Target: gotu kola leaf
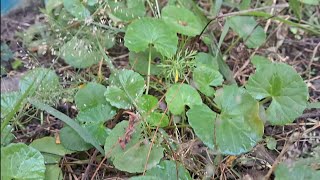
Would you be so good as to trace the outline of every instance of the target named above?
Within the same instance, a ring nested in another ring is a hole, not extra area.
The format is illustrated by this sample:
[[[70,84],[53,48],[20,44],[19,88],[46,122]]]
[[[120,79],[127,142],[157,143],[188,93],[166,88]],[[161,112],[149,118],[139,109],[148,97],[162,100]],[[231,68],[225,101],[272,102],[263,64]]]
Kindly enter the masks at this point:
[[[256,48],[260,46],[265,42],[266,38],[266,34],[261,26],[258,26],[258,25],[254,18],[249,16],[234,16],[227,19],[227,21],[228,25],[245,41],[245,45],[250,48]]]
[[[200,96],[196,90],[192,87],[190,85],[184,84],[175,84],[169,88],[166,94],[166,95],[165,99],[168,105],[168,108],[172,114],[177,115],[179,115],[185,111],[185,107],[186,105],[190,107],[191,108],[196,105],[200,105],[202,104],[202,100]]]
[[[163,127],[164,127],[168,125],[169,124],[169,120],[166,114],[158,112],[155,112],[155,111],[158,107],[158,101],[156,97],[149,95],[142,95],[138,100],[137,105],[141,114],[146,120],[148,124],[152,127],[158,127],[156,126]]]
[[[259,117],[259,103],[243,89],[234,85],[232,86],[225,86],[220,90],[216,92],[215,102],[222,112],[218,115],[205,105],[195,106],[187,112],[188,120],[197,135],[208,147],[219,151],[223,154],[236,155],[249,151],[261,138],[263,134],[263,123]]]
[[[110,84],[107,88],[107,90],[104,95],[105,95],[106,99],[110,102],[110,104],[118,108],[127,109],[131,108],[136,102],[138,97],[139,97],[143,94],[144,88],[144,80],[142,76],[135,72],[131,70],[121,70],[111,75],[109,79],[110,83]]]
[[[41,152],[42,153],[47,153],[56,155],[63,156],[66,154],[70,154],[74,152],[75,151],[71,151],[65,148],[60,144],[57,144],[54,137],[42,137],[44,138],[34,140],[29,146],[34,148]]]
[[[129,125],[128,121],[122,121],[116,125],[109,135],[106,139],[104,148],[106,153],[106,156],[111,159],[116,168],[120,170],[125,171],[132,173],[143,172],[146,162],[147,164],[146,169],[150,169],[158,164],[160,160],[163,156],[163,149],[160,145],[154,144],[150,153],[149,159],[147,163],[148,153],[151,143],[147,139],[143,139],[141,134],[142,132],[141,124],[137,123],[134,127],[135,129],[130,140],[126,143],[125,147],[121,147],[120,142],[119,144],[119,139],[124,139],[126,131]]]
[[[223,81],[223,77],[220,73],[219,71],[205,67],[196,67],[194,70],[193,75],[193,79],[197,88],[198,88],[200,92],[201,92],[207,96],[213,96],[215,91],[212,87],[213,86],[217,86],[222,85]]]
[[[171,27],[178,33],[189,36],[194,36],[199,35],[204,27],[204,26],[199,18],[193,14],[193,12],[183,7],[178,7],[169,5],[169,6],[164,7],[162,10],[162,18],[166,24],[170,27]]]
[[[145,50],[147,51],[137,53],[133,52],[129,52],[129,62],[132,68],[137,72],[143,75],[147,75],[148,71],[148,62],[149,50]],[[151,59],[153,60],[151,63],[151,70],[150,74],[154,75],[158,75],[161,71],[161,68],[157,66],[157,60],[161,60],[162,59],[162,55],[153,48],[151,50]]]
[[[67,11],[75,17],[80,20],[84,20],[86,18],[90,16],[90,11],[84,6],[80,0],[64,0],[64,6]]]
[[[259,100],[266,98],[271,98],[271,103],[266,110],[267,120],[275,125],[281,125],[292,122],[296,118],[300,116],[303,112],[307,105],[308,95],[308,90],[306,85],[303,80],[292,67],[283,63],[264,63],[262,59],[257,65],[257,69],[255,74],[250,76],[247,85],[246,83],[246,88],[251,95],[255,98]]]
[[[131,23],[128,27],[124,38],[125,42],[125,46],[131,51],[138,52],[144,51],[153,45],[155,49],[159,52],[164,56],[168,57],[172,57],[176,53],[178,42],[178,38],[175,31],[174,31],[166,24],[160,19],[145,18],[141,18]]]
[[[85,39],[79,39],[75,37],[69,41],[62,46],[60,51],[62,55],[62,58],[70,65],[76,68],[85,68],[97,63],[101,60],[102,56],[95,45],[92,44],[89,40]]]
[[[180,163],[172,161],[166,160],[161,162],[160,163],[160,164],[155,167],[151,169],[146,172],[146,175],[157,177],[161,179],[172,180],[180,179],[183,180],[190,180],[192,179],[189,173]]]
[[[44,158],[39,151],[33,148],[21,143],[11,144],[1,149],[1,179],[7,180],[12,179],[44,179],[45,175],[45,170],[46,170],[44,162]]]

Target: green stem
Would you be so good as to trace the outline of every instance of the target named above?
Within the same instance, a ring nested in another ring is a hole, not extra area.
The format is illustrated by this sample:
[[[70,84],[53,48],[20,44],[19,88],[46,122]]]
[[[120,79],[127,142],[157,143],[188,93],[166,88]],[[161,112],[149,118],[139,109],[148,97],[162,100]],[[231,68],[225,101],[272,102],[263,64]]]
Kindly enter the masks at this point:
[[[150,80],[151,66],[151,44],[149,47],[149,53],[148,68],[147,79],[147,83],[146,94],[148,94],[150,84]]]

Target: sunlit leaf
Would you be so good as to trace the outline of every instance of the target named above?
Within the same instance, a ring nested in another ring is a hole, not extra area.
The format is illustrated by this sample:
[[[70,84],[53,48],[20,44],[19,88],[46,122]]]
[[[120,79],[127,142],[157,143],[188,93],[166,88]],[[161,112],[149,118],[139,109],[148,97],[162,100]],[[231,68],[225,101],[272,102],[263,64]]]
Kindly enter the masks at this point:
[[[260,63],[257,69],[255,74],[251,75],[247,84],[246,88],[251,95],[255,98],[259,100],[266,98],[271,98],[271,104],[266,108],[266,112],[267,118],[272,124],[279,125],[289,123],[293,121],[302,114],[307,105],[308,95],[308,90],[306,85],[303,80],[300,76],[292,67],[282,63]]]
[[[32,179],[36,180],[40,179],[44,179],[45,175],[45,169],[44,159],[40,152],[33,148],[21,143],[11,144],[1,149],[1,179],[28,179]]]
[[[107,88],[107,90],[104,95],[105,95],[106,99],[110,102],[110,104],[118,108],[126,109],[130,109],[136,102],[137,98],[141,96],[144,90],[144,80],[142,76],[135,72],[131,70],[122,70],[120,71],[115,73],[110,76],[109,80],[110,84]]]
[[[175,32],[169,27],[163,21],[159,19],[146,18],[142,18],[134,21],[128,27],[124,38],[125,42],[125,46],[131,51],[138,52],[142,52],[149,48],[152,44],[154,48],[164,56],[169,57],[173,56],[176,52],[178,43],[178,38]]]
[[[195,105],[200,105],[202,104],[202,100],[200,96],[196,90],[192,87],[190,85],[184,84],[175,84],[169,88],[166,94],[166,98],[165,99],[168,105],[168,108],[172,114],[177,115],[179,115],[185,111],[185,107],[186,105],[190,107],[191,108]]]

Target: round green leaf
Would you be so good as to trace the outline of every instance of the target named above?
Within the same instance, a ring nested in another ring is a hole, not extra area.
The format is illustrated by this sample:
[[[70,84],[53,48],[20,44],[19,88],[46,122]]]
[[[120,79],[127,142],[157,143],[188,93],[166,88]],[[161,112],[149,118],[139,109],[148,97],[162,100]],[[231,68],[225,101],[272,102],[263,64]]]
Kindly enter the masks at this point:
[[[212,149],[214,148],[214,124],[216,117],[216,113],[212,111],[209,107],[204,104],[200,105],[195,106],[187,112],[188,121],[198,137],[202,140],[205,145]]]
[[[320,159],[316,157],[314,158],[298,159],[298,161],[292,162],[283,162],[278,165],[275,171],[275,179],[278,180],[304,180],[302,179],[309,180],[318,180],[320,176],[320,172],[319,169],[316,169],[319,164],[320,160]]]
[[[41,152],[42,153],[47,153],[56,155],[63,156],[66,154],[70,154],[74,152],[74,151],[69,150],[65,148],[60,144],[56,144],[55,139],[54,137],[42,137],[44,138],[34,140],[29,146],[34,148]]]
[[[75,17],[79,19],[79,20],[83,20],[91,15],[88,9],[84,6],[80,0],[64,0],[64,6],[67,11]]]
[[[44,159],[40,152],[33,148],[21,143],[11,144],[6,147],[1,148],[1,179],[32,179],[37,180],[44,179],[45,175],[45,169]]]
[[[140,110],[143,114],[146,113],[150,113],[154,111],[154,110],[158,108],[158,102],[157,98],[151,95],[144,95],[140,97],[139,98],[137,102],[137,104]]]
[[[92,108],[83,110],[79,112],[76,118],[77,121],[84,123],[103,123],[107,121],[108,120],[112,119],[112,118],[116,113],[115,109],[108,103],[106,104],[100,104]],[[104,96],[101,98],[105,99]]]
[[[99,122],[101,123],[88,123],[83,125],[84,129],[85,127],[99,143],[101,145],[103,145],[105,143],[105,139],[106,139],[110,131],[110,129],[106,128],[103,122]]]
[[[93,147],[91,144],[87,143],[78,135],[76,131],[75,131],[71,128],[68,126],[64,126],[60,131],[60,140],[62,145],[66,148],[70,150],[77,151],[84,151],[89,149]]]
[[[115,126],[112,130],[109,135],[106,139],[104,148],[106,153],[106,156],[111,158],[116,168],[120,170],[130,172],[130,173],[143,172],[147,159],[147,155],[149,151],[150,143],[147,139],[142,139],[141,132],[142,134],[142,128],[139,126],[142,124],[138,124],[134,127],[135,130],[131,138],[126,145],[124,149],[122,149],[119,143],[119,139],[125,137],[126,127],[127,129],[129,125],[128,121],[122,121]],[[160,160],[163,156],[163,149],[161,146],[154,144],[150,154],[147,166],[147,169],[150,169],[158,164]]]
[[[162,9],[162,18],[167,25],[171,27],[178,33],[189,36],[194,36],[199,35],[204,27],[200,19],[195,16],[193,12],[183,7],[169,6],[167,6]]]
[[[83,39],[79,39],[75,37],[69,41],[62,46],[60,51],[62,55],[62,58],[70,65],[76,68],[85,68],[97,63],[101,60],[102,56],[101,54],[89,40]]]
[[[236,86],[226,86],[221,90],[217,91],[215,101],[222,112],[216,115],[207,105],[195,106],[187,112],[188,120],[197,135],[209,148],[219,150],[222,154],[237,155],[249,151],[261,138],[263,134],[263,123],[259,117],[259,103],[254,99],[243,89]]]
[[[43,68],[37,68],[32,70],[27,73],[20,79],[19,84],[20,89],[22,93],[26,91],[29,87],[31,85],[33,85],[32,89],[31,87],[31,92],[35,92],[36,90],[36,94],[41,96],[42,93],[47,93],[56,91],[60,86],[59,82],[59,78],[54,71],[49,69]]]
[[[166,24],[161,20],[159,19],[145,18],[140,19],[136,20],[128,26],[124,39],[125,41],[125,45],[130,51],[139,52],[145,51],[149,46],[153,45],[155,49],[159,52],[164,56],[169,57],[173,56],[176,52],[178,43],[178,38],[175,32]]]
[[[292,122],[296,118],[300,116],[303,112],[306,107],[308,98],[308,89],[302,78],[297,74],[293,68],[285,64],[281,63],[265,63],[260,65],[255,74],[250,76],[249,80],[246,86],[246,88],[251,95],[257,99],[260,100],[264,98],[272,98],[271,104],[269,106],[266,111],[268,121],[275,125],[281,125]]]
[[[266,34],[261,26],[257,26],[257,23],[253,17],[249,16],[233,16],[229,18],[228,18],[226,22],[240,37],[244,39],[244,44],[250,48],[256,48],[262,45],[266,40]]]
[[[135,72],[131,70],[122,70],[120,71],[115,73],[111,75],[109,79],[110,81],[110,86],[107,87],[107,90],[104,95],[111,105],[116,107],[119,108],[125,109],[129,109],[133,106],[132,105],[136,103],[137,99],[138,98],[143,94],[144,88],[144,80],[142,76]]]
[[[139,17],[143,17],[144,16],[146,11],[145,8],[145,1],[143,0],[106,0],[106,1],[108,5],[107,7],[108,13],[111,19],[112,19],[115,21],[129,21],[135,19]]]
[[[170,180],[175,180],[179,179],[184,180],[192,180],[192,179],[189,173],[180,163],[172,161],[166,160],[165,161],[161,161],[160,164],[155,167],[151,169],[146,172],[146,175],[157,177],[161,179]],[[177,175],[177,170],[178,172],[178,178]]]
[[[59,165],[46,165],[45,178],[47,180],[62,180],[63,178],[63,174],[61,168],[60,169]]]
[[[207,67],[214,70],[219,70],[219,68],[217,60],[211,55],[207,53],[199,52],[201,53],[198,53],[195,57],[196,66],[199,67]]]
[[[222,85],[223,81],[223,77],[220,73],[219,71],[205,67],[198,67],[194,69],[193,75],[193,79],[197,88],[201,92],[207,96],[213,96],[215,91],[212,87],[213,86],[217,86]]]
[[[216,144],[221,152],[225,154],[229,154],[234,155],[243,153],[249,151],[257,142],[261,140],[264,130],[264,125],[262,121],[259,116],[259,103],[248,93],[243,88],[239,88],[235,85],[231,86],[226,86],[220,91],[216,93],[215,101],[222,112],[216,117],[215,126]]]
[[[143,75],[147,75],[148,69],[148,62],[149,50],[145,50],[147,51],[137,53],[133,52],[129,52],[129,62],[132,68],[137,72]],[[161,72],[161,68],[157,66],[155,60],[160,59],[162,59],[162,55],[156,51],[154,50],[156,49],[152,48],[151,57],[152,60],[151,65],[151,72],[149,72],[153,75],[157,75]]]
[[[192,87],[190,85],[184,84],[175,84],[169,88],[166,94],[166,101],[168,105],[168,108],[172,114],[177,115],[179,115],[184,112],[185,108],[186,105],[190,107],[191,108],[195,105],[200,105],[202,104],[202,100],[200,96],[196,90]]]
[[[92,83],[89,83],[83,88],[79,90],[75,96],[75,101],[76,105],[80,111],[82,111],[90,109],[98,106],[102,104],[108,104],[103,95],[107,89],[106,87],[100,84],[90,82]],[[111,109],[110,105],[107,105],[103,108],[109,108]]]

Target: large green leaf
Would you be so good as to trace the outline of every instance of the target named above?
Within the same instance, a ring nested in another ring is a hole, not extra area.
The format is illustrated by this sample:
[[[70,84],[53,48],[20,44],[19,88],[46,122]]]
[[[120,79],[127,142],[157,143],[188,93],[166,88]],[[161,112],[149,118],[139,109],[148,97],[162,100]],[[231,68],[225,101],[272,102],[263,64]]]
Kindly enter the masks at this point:
[[[178,7],[169,5],[169,6],[164,7],[162,10],[162,18],[168,26],[172,27],[176,32],[185,35],[190,36],[194,36],[199,35],[204,27],[199,18],[191,11],[183,7]]]
[[[222,112],[217,115],[205,105],[199,106],[195,106],[187,112],[188,120],[198,137],[210,148],[216,149],[224,154],[237,155],[249,151],[261,138],[263,134],[263,123],[259,117],[259,103],[254,99],[243,89],[234,85],[232,86],[224,86],[224,88],[216,92],[215,102]]]
[[[108,13],[111,19],[112,19],[115,21],[129,21],[135,19],[139,17],[143,17],[144,16],[146,11],[145,8],[145,1],[143,0],[106,0],[106,1],[108,5],[107,7]]]
[[[259,63],[258,67],[255,74],[250,76],[249,80],[246,86],[246,88],[251,95],[257,99],[271,98],[272,100],[269,106],[266,111],[267,118],[271,123],[276,125],[280,125],[292,122],[296,118],[300,116],[303,112],[306,107],[308,98],[308,90],[306,85],[301,77],[297,74],[293,68],[288,65],[281,63]]]
[[[199,52],[201,53],[198,53],[195,57],[196,66],[199,67],[207,67],[214,70],[219,70],[219,66],[217,60],[211,55],[207,53]]]
[[[147,51],[137,53],[133,52],[129,52],[129,62],[132,68],[137,72],[143,75],[147,75],[148,69],[148,62],[149,50],[145,50]],[[157,66],[156,62],[154,62],[158,59],[160,60],[162,59],[162,55],[159,53],[153,48],[152,47],[151,54],[151,59],[153,60],[151,63],[151,70],[150,74],[155,75],[157,75],[161,72],[161,68]]]
[[[119,139],[125,137],[126,127],[127,129],[129,125],[128,121],[119,122],[106,139],[104,148],[106,153],[106,156],[111,159],[116,168],[120,170],[130,172],[130,173],[143,172],[145,165],[147,161],[150,143],[147,139],[143,139],[142,134],[141,136],[142,128],[139,126],[142,124],[136,124],[134,133],[133,133],[131,138],[123,149],[121,147],[119,143]],[[150,169],[158,164],[160,160],[163,156],[163,149],[161,146],[154,144],[151,151],[146,168],[147,170]]]
[[[108,135],[110,131],[111,130],[106,127],[105,126],[103,122],[98,122],[100,123],[87,123],[81,126],[85,128],[86,128],[99,143],[101,145],[103,145],[105,142],[105,140]]]
[[[60,131],[60,140],[63,147],[73,151],[84,151],[89,149],[93,147],[92,145],[86,142],[81,138],[77,132],[70,127],[68,126],[64,126]]]
[[[118,108],[127,109],[131,108],[136,102],[137,98],[141,96],[144,90],[144,80],[142,76],[135,72],[131,70],[122,70],[120,71],[115,73],[111,75],[109,79],[110,81],[110,86],[107,87],[107,90],[104,95],[105,95],[106,99],[110,102],[110,104]]]
[[[1,148],[1,179],[5,180],[14,179],[32,179],[37,180],[44,179],[45,175],[45,169],[44,159],[40,152],[33,148],[21,143],[11,144],[6,147]]]
[[[197,88],[201,92],[207,96],[213,96],[215,91],[212,87],[213,86],[217,86],[222,85],[223,81],[223,77],[218,70],[216,70],[206,67],[198,67],[194,69],[193,74],[193,79]]]
[[[56,91],[57,91],[59,87],[60,89],[59,78],[54,71],[49,69],[43,68],[37,68],[32,70],[27,73],[20,79],[19,84],[20,90],[22,93],[26,91],[29,87],[29,86],[33,85],[31,92],[36,92],[37,96],[38,99],[41,98],[42,93],[45,94]]]
[[[74,152],[75,151],[71,151],[65,148],[60,144],[56,144],[55,139],[54,137],[42,137],[44,138],[34,140],[29,146],[34,148],[41,152],[42,153],[47,153],[56,155],[63,156],[66,154],[70,154]]]
[[[275,179],[278,180],[304,180],[302,179],[309,180],[318,180],[320,176],[320,172],[317,168],[317,166],[319,167],[320,163],[319,165],[320,160],[318,156],[317,158],[297,159],[299,160],[292,162],[283,162],[278,165],[275,171]]]
[[[105,99],[103,94],[104,94],[107,89],[106,87],[100,84],[96,83],[90,82],[83,88],[79,90],[75,96],[75,102],[77,106],[77,108],[81,111],[90,109],[102,104],[108,104],[108,103]],[[111,108],[110,105],[107,107]]]
[[[80,20],[83,20],[90,16],[90,13],[88,9],[84,6],[80,0],[64,0],[64,6],[67,11],[75,17]]]
[[[62,46],[59,52],[63,55],[61,57],[70,65],[76,68],[85,68],[97,63],[102,59],[102,55],[101,54],[98,50],[93,43],[86,39],[79,39],[75,37],[69,41]]]
[[[125,46],[131,51],[138,52],[145,51],[149,46],[153,45],[155,49],[159,52],[164,56],[169,57],[173,56],[176,52],[178,43],[178,38],[175,32],[166,24],[162,20],[158,19],[146,18],[142,18],[135,21],[128,26],[124,39],[125,41]]]
[[[172,114],[177,115],[179,115],[185,111],[185,107],[186,105],[190,107],[191,108],[195,105],[200,105],[202,104],[202,100],[200,96],[196,90],[192,87],[190,85],[184,84],[175,84],[169,88],[166,94],[166,98],[165,98],[168,105],[168,108]]]
[[[204,104],[200,105],[195,106],[187,112],[188,121],[198,137],[202,140],[205,145],[212,149],[214,148],[214,124],[216,117],[216,113],[212,111],[209,107]]]
[[[172,161],[166,160],[161,162],[160,163],[160,164],[155,167],[151,169],[146,172],[146,176],[152,176],[157,177],[161,179],[170,180],[175,180],[179,179],[184,180],[192,180],[192,179],[189,173],[180,163]]]
[[[108,120],[112,119],[112,118],[116,113],[115,109],[108,103],[106,104],[101,104],[89,109],[83,110],[79,112],[76,118],[77,121],[84,123],[103,123],[107,121]],[[104,95],[102,98],[105,100]]]
[[[250,48],[256,48],[260,46],[265,42],[266,38],[266,34],[261,26],[258,26],[258,25],[254,18],[250,16],[234,16],[227,19],[227,21],[228,25],[242,38],[244,39],[246,45]]]

